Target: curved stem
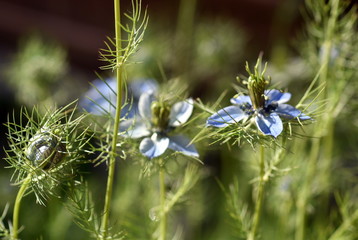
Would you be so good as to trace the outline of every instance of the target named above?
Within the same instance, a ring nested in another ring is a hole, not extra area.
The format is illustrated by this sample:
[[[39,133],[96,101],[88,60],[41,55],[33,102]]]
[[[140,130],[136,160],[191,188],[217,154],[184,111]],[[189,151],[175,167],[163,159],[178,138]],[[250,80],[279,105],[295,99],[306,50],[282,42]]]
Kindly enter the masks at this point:
[[[12,234],[11,239],[16,240],[18,239],[19,220],[19,216],[21,201],[24,195],[31,180],[31,176],[30,173],[24,181],[23,181],[16,197],[13,213],[13,221]]]
[[[264,180],[265,175],[264,152],[264,146],[261,145],[260,150],[260,171],[259,182],[257,192],[257,196],[255,210],[253,219],[252,226],[247,239],[250,240],[254,240],[257,234],[257,231],[260,220],[263,201],[264,190],[265,182],[265,178]]]
[[[123,70],[121,65],[117,64],[116,72],[117,86],[117,92],[115,121],[113,131],[113,136],[111,149],[108,167],[108,173],[106,191],[104,207],[102,219],[101,229],[102,233],[101,239],[106,239],[108,234],[108,223],[112,197],[113,185],[115,170],[115,165],[116,151],[120,118],[121,109],[122,101],[122,84],[123,86],[122,72]],[[118,64],[120,58],[121,52],[120,53],[121,45],[121,33],[120,10],[120,0],[114,0],[115,27],[116,54]]]
[[[165,171],[163,166],[160,166],[159,175],[160,193],[161,214],[160,225],[160,235],[159,239],[161,240],[165,240],[166,239],[167,225],[167,216],[165,204],[166,197],[165,182]]]

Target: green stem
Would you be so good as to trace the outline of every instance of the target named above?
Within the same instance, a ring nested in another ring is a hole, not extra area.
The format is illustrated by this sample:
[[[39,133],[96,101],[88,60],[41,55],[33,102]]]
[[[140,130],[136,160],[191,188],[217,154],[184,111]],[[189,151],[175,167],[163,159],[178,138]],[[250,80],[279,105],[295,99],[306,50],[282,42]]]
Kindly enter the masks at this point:
[[[306,214],[307,204],[310,194],[310,187],[313,180],[317,171],[317,159],[319,155],[320,147],[321,142],[319,138],[313,140],[309,158],[308,162],[305,168],[307,170],[299,197],[297,201],[296,227],[295,240],[305,240],[305,226]]]
[[[17,240],[18,238],[19,220],[19,216],[21,201],[26,191],[31,180],[31,175],[29,174],[25,180],[22,183],[16,198],[13,213],[13,219],[12,234],[11,239],[13,240]]]
[[[316,128],[314,135],[320,137],[312,140],[312,147],[307,165],[304,169],[307,169],[307,173],[304,180],[303,185],[296,204],[297,208],[295,240],[302,240],[306,239],[305,228],[306,222],[305,224],[307,204],[310,197],[310,187],[315,177],[317,166],[320,156],[320,152],[323,148],[323,155],[321,159],[324,160],[323,165],[322,174],[325,174],[325,180],[329,179],[332,159],[333,133],[334,122],[329,115],[332,113],[332,107],[336,104],[332,102],[327,104],[326,111],[317,122],[319,122]],[[331,6],[331,14],[327,24],[327,28],[325,30],[325,38],[322,47],[323,54],[322,59],[322,69],[319,80],[321,84],[325,84],[325,94],[321,97],[324,99],[329,99],[333,97],[329,95],[335,88],[333,84],[329,80],[329,64],[331,57],[331,50],[333,46],[333,39],[336,23],[338,16],[339,0],[334,0],[330,2]],[[325,183],[328,181],[321,181]]]
[[[255,210],[253,218],[252,226],[247,239],[250,240],[255,240],[256,234],[257,236],[257,231],[260,220],[263,201],[264,191],[265,181],[264,177],[265,177],[264,148],[265,147],[261,145],[260,150],[260,171],[259,182],[257,192],[257,196]]]
[[[160,235],[159,240],[164,240],[166,239],[167,227],[167,216],[165,204],[166,198],[165,179],[165,173],[164,166],[161,164],[159,172],[159,176],[160,192],[160,199],[161,209],[160,228]]]
[[[322,200],[320,205],[325,213],[328,206],[328,197],[327,193],[330,188],[329,184],[325,184],[330,182],[333,158],[335,117],[331,115],[337,105],[337,100],[339,100],[341,92],[337,91],[339,84],[334,76],[337,75],[328,70],[332,58],[331,53],[334,46],[334,36],[337,35],[336,28],[339,12],[339,4],[340,0],[332,0],[330,3],[331,10],[329,19],[327,24],[327,28],[324,43],[323,42],[324,53],[322,61],[323,66],[323,70],[321,82],[325,84],[325,94],[324,99],[328,100],[325,111],[321,119],[324,131],[322,135],[321,144],[322,158],[321,173],[321,183],[325,183],[323,186],[325,195]]]
[[[118,134],[120,119],[122,100],[122,84],[123,86],[122,72],[123,70],[121,65],[117,64],[116,72],[117,86],[116,93],[117,91],[116,108],[115,120],[114,124],[112,144],[108,166],[108,173],[106,190],[104,207],[102,219],[101,230],[102,232],[101,239],[106,239],[108,234],[108,226],[109,216],[111,205],[113,186],[115,171],[116,150],[117,144]],[[118,64],[121,54],[121,33],[120,10],[120,0],[114,0],[115,27],[116,56]]]
[[[195,13],[197,2],[197,0],[181,0],[178,13],[178,19],[176,33],[176,40],[175,38],[177,48],[175,49],[177,56],[176,54],[177,59],[176,63],[175,70],[177,74],[181,75],[186,74],[183,76],[190,80],[190,66],[192,42],[193,35],[195,23]]]
[[[331,11],[329,19],[327,23],[327,25],[325,33],[325,38],[322,44],[322,49],[323,53],[322,60],[321,65],[322,63],[322,71],[319,78],[320,82],[320,83],[325,85],[325,95],[321,97],[325,99],[329,98],[329,93],[333,91],[332,90],[336,91],[335,90],[330,81],[328,81],[328,76],[329,64],[331,60],[331,53],[333,45],[333,41],[336,25],[336,23],[338,16],[339,0],[334,0],[332,1],[331,2]],[[330,109],[332,105],[331,104],[327,104],[327,110],[331,111],[333,109]],[[332,114],[329,112],[327,112],[327,114]]]

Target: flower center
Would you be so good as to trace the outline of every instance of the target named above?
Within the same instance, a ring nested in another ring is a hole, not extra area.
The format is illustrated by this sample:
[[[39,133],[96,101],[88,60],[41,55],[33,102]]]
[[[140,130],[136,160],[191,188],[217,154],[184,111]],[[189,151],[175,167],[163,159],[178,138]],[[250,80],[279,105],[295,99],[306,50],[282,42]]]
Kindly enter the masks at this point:
[[[254,110],[250,104],[248,103],[244,103],[239,106],[241,110],[245,112],[247,115],[251,115],[254,114]]]
[[[257,62],[252,73],[247,62],[246,66],[246,70],[249,74],[249,76],[247,80],[243,82],[243,83],[247,85],[248,93],[252,103],[253,109],[256,111],[265,107],[265,97],[264,93],[266,88],[270,81],[270,79],[268,76],[268,81],[264,76],[264,72],[265,74],[267,64],[265,64],[264,68],[261,72],[261,56],[257,61]]]
[[[263,76],[250,76],[248,80],[248,84],[247,85],[250,98],[252,102],[253,106],[254,109],[257,110],[261,108],[264,108],[266,99],[264,93],[266,88],[269,83]]]
[[[152,123],[154,128],[160,130],[158,131],[162,131],[164,130],[168,127],[170,111],[170,107],[166,102],[160,101],[154,101],[151,106],[152,116]]]
[[[278,106],[278,103],[276,102],[272,102],[267,106],[265,107],[265,111],[270,112],[271,112],[275,111]]]
[[[278,106],[278,103],[276,102],[271,102],[270,104],[263,108],[262,109],[260,112],[260,113],[265,115],[265,116],[269,115],[273,112],[275,112]]]

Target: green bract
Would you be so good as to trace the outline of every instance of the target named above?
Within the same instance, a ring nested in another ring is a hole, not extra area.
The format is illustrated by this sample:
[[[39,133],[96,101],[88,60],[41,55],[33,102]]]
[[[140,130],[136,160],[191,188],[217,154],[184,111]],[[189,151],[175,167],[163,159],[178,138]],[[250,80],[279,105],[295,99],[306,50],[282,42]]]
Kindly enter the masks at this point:
[[[53,111],[47,110],[43,116],[36,107],[30,112],[25,109],[22,109],[19,120],[14,115],[12,121],[7,122],[8,132],[8,139],[10,147],[6,152],[7,156],[6,159],[10,165],[10,167],[14,169],[13,180],[15,184],[21,184],[25,179],[30,178],[31,191],[35,193],[38,202],[44,205],[44,200],[50,195],[56,195],[54,190],[56,186],[63,184],[69,180],[73,180],[76,175],[76,169],[78,165],[86,162],[84,159],[88,152],[84,150],[85,146],[90,143],[91,136],[88,132],[88,128],[81,128],[81,122],[85,115],[75,117],[75,110],[71,105]]]

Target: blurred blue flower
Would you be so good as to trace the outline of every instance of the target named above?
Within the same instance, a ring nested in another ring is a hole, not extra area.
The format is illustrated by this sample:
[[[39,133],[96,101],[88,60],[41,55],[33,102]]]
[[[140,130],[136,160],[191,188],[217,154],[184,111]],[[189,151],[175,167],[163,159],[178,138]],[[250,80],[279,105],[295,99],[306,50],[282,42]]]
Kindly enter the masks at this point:
[[[232,106],[225,107],[214,114],[207,119],[207,126],[219,127],[219,128],[228,126],[230,124],[236,123],[246,118],[253,117],[255,118],[256,125],[261,132],[266,135],[271,135],[276,138],[283,130],[283,124],[281,118],[290,119],[297,118],[301,120],[305,120],[312,119],[308,116],[303,114],[301,111],[290,105],[285,103],[289,101],[291,97],[291,93],[283,93],[278,90],[264,90],[265,99],[264,106],[257,109],[254,108],[250,97],[244,95],[235,97],[231,99]]]
[[[88,112],[97,115],[107,115],[108,113],[114,116],[116,109],[116,99],[117,95],[116,90],[116,78],[109,78],[103,81],[98,79],[92,82],[92,86],[89,91],[85,95],[86,97],[82,98],[79,103],[79,106]],[[128,89],[127,104],[122,108],[121,115],[122,117],[125,116],[128,118],[133,117],[138,113],[138,104],[139,98],[142,93],[149,92],[156,92],[158,88],[158,85],[156,81],[152,79],[139,79],[128,83]]]
[[[125,132],[125,137],[136,138],[146,137],[141,142],[139,147],[142,154],[151,159],[160,156],[169,148],[173,150],[189,156],[198,157],[199,155],[194,145],[189,143],[191,140],[182,135],[172,136],[168,134],[177,127],[187,122],[193,111],[193,100],[190,98],[184,101],[178,102],[174,104],[170,107],[164,102],[157,101],[154,92],[149,93],[143,93],[139,99],[138,108],[139,115],[137,117],[125,120],[120,123],[120,129]]]

